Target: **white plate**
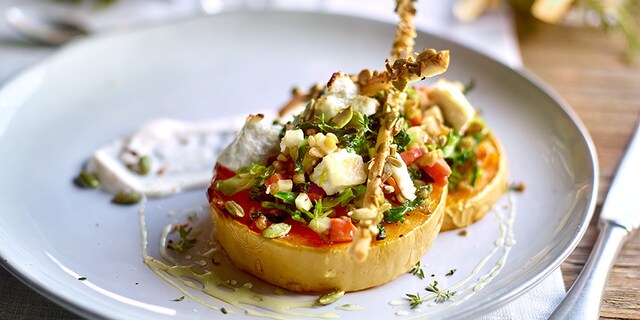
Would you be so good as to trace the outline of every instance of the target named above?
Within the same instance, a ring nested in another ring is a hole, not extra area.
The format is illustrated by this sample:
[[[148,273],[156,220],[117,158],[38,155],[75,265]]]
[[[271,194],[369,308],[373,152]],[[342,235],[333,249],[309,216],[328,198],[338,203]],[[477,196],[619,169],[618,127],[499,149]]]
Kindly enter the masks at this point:
[[[229,116],[277,107],[287,99],[291,86],[327,81],[333,71],[357,72],[363,68],[382,68],[395,32],[392,25],[340,16],[305,13],[266,12],[260,13],[229,13],[127,34],[90,39],[72,45],[15,78],[0,91],[0,253],[3,265],[36,290],[73,311],[93,317],[149,319],[180,318],[219,317],[221,312],[208,309],[189,299],[173,302],[181,294],[155,275],[141,262],[140,229],[136,208],[110,205],[110,195],[74,188],[71,180],[94,149],[153,118],[168,117],[191,120]],[[595,203],[597,165],[592,141],[575,115],[536,81],[464,46],[420,32],[415,48],[432,47],[451,50],[451,67],[445,77],[465,81],[475,79],[477,86],[469,96],[504,143],[509,160],[511,181],[524,181],[527,191],[515,196],[517,206],[514,232],[516,243],[501,272],[483,290],[454,308],[423,307],[421,313],[409,312],[409,317],[432,311],[445,318],[468,318],[485,314],[521,295],[558,267],[584,233]],[[492,247],[499,234],[496,215],[492,214],[469,229],[469,238],[459,237],[456,232],[443,233],[423,261],[429,264],[424,281],[408,274],[375,289],[347,295],[340,303],[359,303],[367,308],[355,314],[324,308],[348,318],[389,318],[409,306],[392,306],[387,303],[422,289],[435,278],[444,288],[464,277]],[[185,219],[169,216],[167,212],[207,204],[203,189],[166,199],[149,201],[147,215],[152,254],[157,253],[157,240],[163,225]],[[459,269],[454,277],[443,276],[451,268]],[[238,310],[228,317],[244,317]],[[87,277],[87,281],[77,281],[78,276]],[[218,307],[226,304],[213,301]]]

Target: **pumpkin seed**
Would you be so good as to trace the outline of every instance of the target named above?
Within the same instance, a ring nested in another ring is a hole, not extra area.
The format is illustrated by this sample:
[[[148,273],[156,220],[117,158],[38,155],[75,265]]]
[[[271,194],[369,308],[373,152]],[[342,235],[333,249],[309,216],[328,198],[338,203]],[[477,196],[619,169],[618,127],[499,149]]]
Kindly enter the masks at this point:
[[[327,305],[333,303],[343,297],[345,293],[345,291],[340,291],[336,290],[328,293],[322,296],[318,299],[318,303],[322,305]]]
[[[112,202],[117,204],[128,205],[135,204],[141,201],[142,199],[142,194],[138,192],[134,191],[130,191],[132,192],[120,192],[116,194],[112,200]]]
[[[151,171],[152,163],[151,158],[148,156],[143,156],[139,159],[138,164],[138,173],[142,175],[146,175]]]
[[[342,128],[350,122],[353,116],[353,111],[351,107],[347,107],[349,108],[344,109],[341,111],[331,119],[331,123],[334,127],[338,128]]]
[[[77,178],[76,181],[79,186],[85,188],[90,188],[94,189],[98,187],[99,185],[99,180],[96,174],[92,172],[84,171],[82,171]]]
[[[225,202],[225,207],[230,214],[235,217],[240,217],[238,218],[244,217],[245,213],[243,208],[236,202],[232,200],[230,200]]]
[[[271,239],[281,237],[287,234],[291,229],[291,225],[284,223],[276,223],[271,225],[264,230],[263,229],[262,235],[263,237]]]
[[[386,158],[387,163],[388,163],[392,166],[397,168],[401,168],[402,166],[401,160],[399,160],[396,158],[392,156],[390,156]]]

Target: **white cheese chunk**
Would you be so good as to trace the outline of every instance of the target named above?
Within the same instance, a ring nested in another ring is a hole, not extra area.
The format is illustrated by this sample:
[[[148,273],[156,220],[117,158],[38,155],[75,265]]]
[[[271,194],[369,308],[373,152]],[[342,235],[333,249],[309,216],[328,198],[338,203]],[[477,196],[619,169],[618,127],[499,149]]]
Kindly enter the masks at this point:
[[[300,193],[296,198],[295,200],[295,204],[297,209],[302,211],[304,210],[309,211],[312,207],[313,205],[310,199],[306,193]]]
[[[310,177],[311,181],[315,183],[323,189],[328,195],[332,195],[342,191],[349,187],[359,185],[366,181],[366,172],[362,157],[356,154],[348,152],[342,148],[342,150],[326,155],[319,164],[315,167],[313,172]]]
[[[268,121],[264,120],[262,115],[250,115],[245,124],[235,138],[221,153],[217,159],[218,163],[236,172],[240,168],[249,166],[253,162],[264,165],[268,157],[277,153],[279,144],[279,133],[282,126],[275,125],[271,125]]]
[[[286,148],[293,148],[293,147],[297,148],[304,140],[304,134],[302,130],[300,129],[296,129],[298,130],[286,130],[285,134],[282,139],[280,143],[281,152],[284,152]]]
[[[342,110],[352,106],[353,110],[362,113],[367,116],[375,113],[379,105],[378,101],[372,98],[358,95],[358,90],[357,86],[346,73],[335,73],[327,86],[327,93],[316,101],[316,106],[323,114],[327,120],[332,118]]]
[[[439,79],[432,87],[428,94],[430,99],[432,99],[442,110],[446,122],[454,129],[463,134],[475,116],[476,115],[476,111],[470,103],[460,88],[460,86],[453,82],[442,79]]]
[[[415,192],[417,190],[409,173],[406,165],[397,152],[394,157],[399,160],[402,166],[398,168],[394,168],[392,175],[398,186],[403,197],[409,200],[414,200],[416,197]]]

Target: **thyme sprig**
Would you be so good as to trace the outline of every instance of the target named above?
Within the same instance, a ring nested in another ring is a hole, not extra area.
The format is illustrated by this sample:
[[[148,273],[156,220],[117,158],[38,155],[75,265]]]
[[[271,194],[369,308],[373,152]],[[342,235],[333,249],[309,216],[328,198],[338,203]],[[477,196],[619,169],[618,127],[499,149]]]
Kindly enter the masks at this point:
[[[433,281],[435,282],[424,289],[435,294],[434,301],[436,303],[442,303],[452,299],[453,297],[456,293],[456,291],[442,291],[437,287],[438,283],[438,281]]]
[[[419,261],[418,260],[409,272],[411,274],[416,276],[421,279],[423,279],[425,278],[424,271],[421,266],[421,262]]]

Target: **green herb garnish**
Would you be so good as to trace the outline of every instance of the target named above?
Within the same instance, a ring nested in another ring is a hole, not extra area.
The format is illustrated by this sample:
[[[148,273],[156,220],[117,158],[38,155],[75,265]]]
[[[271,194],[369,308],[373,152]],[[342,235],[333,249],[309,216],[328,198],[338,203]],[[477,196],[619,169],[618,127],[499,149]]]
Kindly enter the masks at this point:
[[[458,269],[452,269],[444,276],[450,276],[454,275],[457,270]]]
[[[390,209],[384,212],[384,216],[383,221],[389,223],[404,222],[404,215],[409,212],[416,210],[419,205],[426,199],[432,190],[432,185],[426,185],[418,188],[416,192],[417,197],[414,200],[408,201],[396,207]],[[427,196],[421,196],[425,193],[421,190],[427,190]]]
[[[442,291],[437,287],[438,283],[438,281],[433,281],[435,282],[424,289],[435,294],[434,302],[437,303],[442,303],[447,301],[453,298],[453,297],[456,293],[456,291]]]
[[[421,279],[424,279],[425,277],[424,272],[421,266],[421,262],[419,261],[418,260],[409,272],[411,274],[416,276]]]
[[[180,301],[183,301],[185,297],[183,296],[180,297],[172,300],[178,302]]]
[[[426,299],[421,297],[419,293],[414,294],[406,294],[410,301],[410,305],[411,309],[413,309],[419,306],[426,301],[428,300]]]
[[[184,225],[180,225],[178,229],[180,239],[177,243],[173,242],[170,243],[166,246],[170,249],[172,249],[182,253],[183,252],[193,247],[198,240],[194,238],[189,238],[189,236],[192,231],[191,227],[188,228]]]

